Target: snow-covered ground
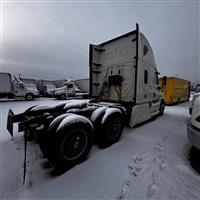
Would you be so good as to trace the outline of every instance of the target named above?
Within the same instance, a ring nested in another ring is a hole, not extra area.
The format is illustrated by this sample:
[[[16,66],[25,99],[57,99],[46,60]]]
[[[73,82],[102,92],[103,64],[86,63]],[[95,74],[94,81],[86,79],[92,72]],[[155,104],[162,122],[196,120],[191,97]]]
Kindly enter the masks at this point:
[[[11,138],[6,129],[6,121],[7,113],[10,108],[16,113],[22,112],[32,105],[42,105],[60,103],[58,100],[41,98],[37,100],[29,102],[25,101],[11,102],[0,102],[0,108],[1,152],[1,160],[0,199],[104,199],[199,199],[200,195],[200,176],[192,169],[188,160],[188,154],[190,149],[190,145],[187,139],[187,122],[190,116],[188,112],[189,102],[173,106],[168,106],[163,116],[135,128],[125,128],[121,140],[116,144],[106,149],[100,149],[94,146],[87,160],[83,163],[76,166],[67,172],[59,176],[53,176],[47,162],[42,156],[36,143],[30,143],[28,146],[28,158],[26,184],[23,186],[23,133],[17,133],[17,126],[15,126],[14,133],[14,139]]]

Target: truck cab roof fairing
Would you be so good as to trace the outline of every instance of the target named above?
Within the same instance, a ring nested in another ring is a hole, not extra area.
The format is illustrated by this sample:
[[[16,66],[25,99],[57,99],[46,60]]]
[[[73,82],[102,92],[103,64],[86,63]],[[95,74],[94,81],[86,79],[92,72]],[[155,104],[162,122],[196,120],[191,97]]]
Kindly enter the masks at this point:
[[[107,41],[98,45],[90,45],[90,91],[91,97],[107,101],[118,102],[131,102],[134,104],[136,101],[136,94],[138,70],[141,66],[141,62],[155,69],[154,71],[157,72],[155,65],[155,61],[152,49],[148,41],[144,35],[139,31],[139,27],[140,26],[136,25],[136,30],[130,32]]]

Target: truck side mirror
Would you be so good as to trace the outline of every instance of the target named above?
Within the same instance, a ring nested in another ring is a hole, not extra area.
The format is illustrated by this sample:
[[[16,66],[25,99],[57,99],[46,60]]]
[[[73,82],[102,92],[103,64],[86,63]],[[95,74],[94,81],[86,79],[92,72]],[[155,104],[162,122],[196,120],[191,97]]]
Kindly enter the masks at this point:
[[[162,81],[162,87],[166,86],[167,82],[167,76],[163,76]]]
[[[21,82],[20,84],[20,88],[24,89],[24,86]]]

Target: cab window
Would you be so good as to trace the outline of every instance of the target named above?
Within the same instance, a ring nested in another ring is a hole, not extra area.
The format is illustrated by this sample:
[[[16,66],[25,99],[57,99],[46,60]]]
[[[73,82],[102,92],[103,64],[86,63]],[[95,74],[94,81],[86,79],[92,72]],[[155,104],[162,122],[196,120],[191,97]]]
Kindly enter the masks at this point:
[[[20,88],[20,85],[19,84],[15,84],[16,89],[17,88]]]
[[[144,70],[144,83],[145,85],[148,84],[148,70]]]
[[[73,88],[73,84],[69,84],[68,87],[68,89]]]

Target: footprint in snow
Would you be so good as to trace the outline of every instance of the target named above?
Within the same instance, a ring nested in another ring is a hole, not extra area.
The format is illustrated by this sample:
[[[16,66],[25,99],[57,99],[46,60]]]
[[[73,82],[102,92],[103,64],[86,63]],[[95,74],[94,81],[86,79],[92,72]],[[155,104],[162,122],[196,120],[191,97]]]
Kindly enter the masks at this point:
[[[161,152],[165,149],[163,147],[160,143],[156,143],[155,148],[154,146],[155,151],[160,152]]]
[[[129,171],[129,175],[131,175],[133,177],[137,177],[142,170],[143,168],[138,166],[134,166],[134,167],[130,165],[128,167]]]
[[[120,200],[125,199],[126,195],[128,192],[130,185],[130,180],[126,180],[123,184],[121,188],[121,190],[119,194],[116,198],[116,200]]]
[[[142,166],[141,163],[143,161],[143,157],[135,156],[131,159],[131,162],[128,167],[128,176],[124,183],[122,185],[119,193],[116,198],[116,200],[120,200],[125,199],[130,187],[132,181],[139,176],[143,169],[141,166]]]
[[[133,156],[133,158],[131,160],[132,162],[137,163],[141,162],[143,159],[143,157],[139,156]]]
[[[166,167],[166,165],[164,161],[165,160],[161,160],[160,165],[159,163],[159,167],[161,171],[165,169]]]
[[[153,198],[156,193],[158,189],[158,185],[155,183],[153,183],[148,186],[146,198],[147,200]]]
[[[157,178],[155,172],[153,172],[151,176],[151,182],[148,187],[147,189],[146,198],[147,200],[151,199],[155,199],[155,195],[156,195],[159,189],[159,185],[158,176]]]

